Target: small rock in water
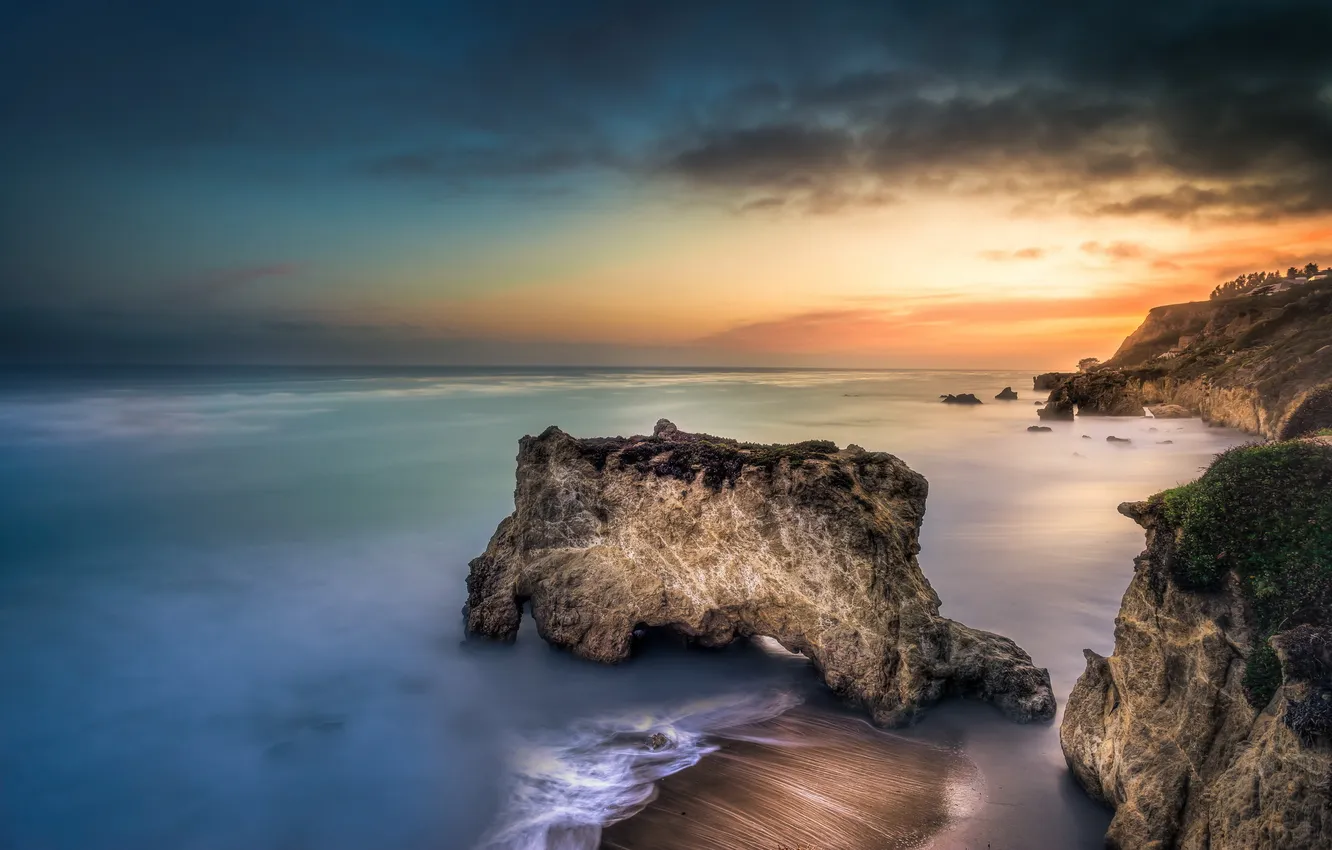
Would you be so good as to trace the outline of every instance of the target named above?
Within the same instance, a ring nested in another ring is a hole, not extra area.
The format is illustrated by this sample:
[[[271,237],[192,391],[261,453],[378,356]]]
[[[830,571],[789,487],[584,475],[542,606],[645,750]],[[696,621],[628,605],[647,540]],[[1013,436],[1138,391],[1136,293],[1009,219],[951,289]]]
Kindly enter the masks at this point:
[[[1085,458],[1085,456],[1078,452],[1074,452],[1072,456],[1076,458]]]
[[[1115,436],[1111,435],[1106,438],[1106,442],[1117,443],[1131,443],[1131,438],[1122,438]]]
[[[1050,432],[1054,429],[1048,426],[1032,425],[1033,426],[1028,426],[1027,431],[1030,432]]]
[[[646,745],[649,750],[655,752],[669,747],[672,743],[669,737],[663,733],[657,732],[649,736],[646,741]]]
[[[1162,441],[1158,441],[1157,445],[1158,444],[1163,445],[1171,445],[1173,444],[1173,440],[1166,440]]]
[[[1192,418],[1193,414],[1190,410],[1182,406],[1173,404],[1165,404],[1147,407],[1155,419],[1167,419]]]
[[[994,398],[998,400],[1017,400],[1019,397],[1017,393],[1009,386],[1007,386],[999,393]]]
[[[984,403],[972,393],[963,393],[958,395],[946,394],[939,397],[943,403],[948,404],[979,405]]]
[[[1092,439],[1090,435],[1084,435],[1086,434],[1082,435],[1082,439]]]

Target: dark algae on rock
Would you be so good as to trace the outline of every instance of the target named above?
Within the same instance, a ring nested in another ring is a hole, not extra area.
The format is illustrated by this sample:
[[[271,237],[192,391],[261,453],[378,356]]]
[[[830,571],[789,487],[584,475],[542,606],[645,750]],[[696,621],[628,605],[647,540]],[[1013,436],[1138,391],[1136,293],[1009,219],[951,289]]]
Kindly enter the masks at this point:
[[[1179,847],[1194,850],[1321,848],[1332,846],[1332,544],[1332,447],[1318,439],[1235,448],[1221,455],[1197,481],[1120,508],[1147,529],[1147,542],[1116,619],[1114,654],[1107,658],[1086,650],[1087,668],[1070,695],[1061,729],[1061,744],[1073,775],[1091,795],[1116,809],[1106,843],[1113,848]]]
[[[1048,674],[1011,640],[940,617],[938,598],[916,564],[927,490],[926,480],[893,455],[818,440],[767,446],[682,431],[663,419],[647,437],[576,439],[555,427],[520,440],[514,513],[500,523],[485,552],[470,563],[465,621],[468,635],[505,641],[516,637],[525,604],[530,604],[538,632],[547,642],[591,660],[614,664],[631,657],[635,635],[645,628],[668,628],[702,647],[719,647],[746,636],[764,635],[811,659],[832,691],[865,707],[882,726],[909,723],[928,705],[949,694],[987,699],[1015,720],[1050,719],[1055,707]]]

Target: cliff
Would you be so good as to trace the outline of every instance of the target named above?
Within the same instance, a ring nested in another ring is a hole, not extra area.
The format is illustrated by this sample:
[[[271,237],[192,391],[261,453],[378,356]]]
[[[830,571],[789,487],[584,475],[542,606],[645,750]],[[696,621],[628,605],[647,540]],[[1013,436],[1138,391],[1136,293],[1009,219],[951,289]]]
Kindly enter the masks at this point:
[[[1144,406],[1179,405],[1216,424],[1234,427],[1272,439],[1289,439],[1332,424],[1332,282],[1302,285],[1283,293],[1154,307],[1140,327],[1123,342],[1113,358],[1088,373],[1053,377],[1051,394],[1040,414],[1042,419],[1072,419],[1075,412],[1084,415],[1141,415]]]
[[[529,603],[539,634],[548,642],[596,662],[619,663],[631,655],[635,632],[646,627],[668,627],[704,647],[719,647],[741,637],[764,634],[811,659],[832,691],[867,708],[876,724],[897,725],[911,721],[924,707],[949,693],[986,699],[1018,721],[1052,718],[1055,706],[1048,676],[1012,641],[938,616],[940,601],[917,565],[918,537],[927,495],[927,481],[894,456],[816,441],[774,447],[684,432],[662,419],[650,437],[575,439],[554,427],[520,440],[514,513],[500,523],[484,554],[471,561],[465,615],[468,634],[511,641],[518,631],[524,604]]]
[[[1114,653],[1106,659],[1086,649],[1087,667],[1068,699],[1060,742],[1073,775],[1091,796],[1115,808],[1106,845],[1122,849],[1179,847],[1188,850],[1239,850],[1332,847],[1332,529],[1332,447],[1307,441],[1238,449],[1221,456],[1198,482],[1119,509],[1145,527],[1147,542],[1116,618]]]

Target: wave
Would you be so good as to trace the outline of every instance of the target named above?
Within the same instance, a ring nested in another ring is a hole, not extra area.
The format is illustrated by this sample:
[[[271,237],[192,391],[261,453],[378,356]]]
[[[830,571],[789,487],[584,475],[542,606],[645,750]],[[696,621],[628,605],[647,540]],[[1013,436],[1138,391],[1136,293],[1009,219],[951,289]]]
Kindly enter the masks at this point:
[[[697,764],[704,756],[717,750],[719,740],[730,738],[752,740],[745,727],[775,718],[800,704],[802,698],[787,690],[756,694],[739,694],[693,702],[660,712],[609,716],[581,721],[567,730],[522,736],[513,740],[509,792],[501,807],[497,825],[478,844],[476,850],[594,850],[599,845],[602,828],[636,814],[656,797],[658,780]]]

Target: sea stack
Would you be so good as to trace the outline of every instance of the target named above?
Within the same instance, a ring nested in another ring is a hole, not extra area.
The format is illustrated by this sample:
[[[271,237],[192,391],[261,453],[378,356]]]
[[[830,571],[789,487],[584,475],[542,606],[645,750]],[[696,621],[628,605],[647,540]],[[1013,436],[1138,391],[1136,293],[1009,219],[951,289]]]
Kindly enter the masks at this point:
[[[949,693],[988,700],[1017,722],[1052,718],[1055,707],[1048,674],[1011,640],[939,616],[940,601],[918,566],[919,533],[928,491],[926,479],[892,455],[816,440],[788,445],[762,445],[682,431],[663,419],[649,436],[577,439],[554,427],[519,441],[514,513],[500,523],[485,553],[471,561],[465,617],[468,634],[498,640],[515,639],[525,603],[530,603],[538,632],[546,641],[590,660],[614,664],[630,657],[636,629],[668,627],[703,647],[720,647],[740,637],[764,635],[811,659],[832,691],[864,707],[880,726],[910,723],[927,706]]]

